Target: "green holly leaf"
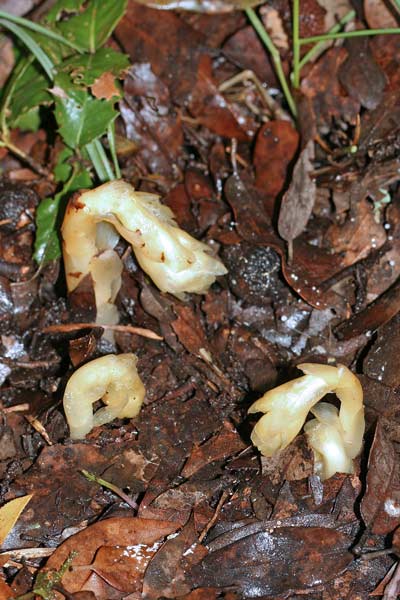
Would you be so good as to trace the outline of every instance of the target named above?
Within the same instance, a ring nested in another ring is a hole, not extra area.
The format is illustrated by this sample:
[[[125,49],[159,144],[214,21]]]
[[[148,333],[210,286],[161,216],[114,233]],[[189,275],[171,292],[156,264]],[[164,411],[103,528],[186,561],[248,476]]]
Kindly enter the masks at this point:
[[[104,73],[109,72],[116,78],[120,78],[123,73],[129,66],[130,62],[128,56],[107,47],[98,50],[93,54],[76,55],[64,61],[60,71],[69,73],[73,83],[90,86]]]
[[[97,49],[102,46],[109,37],[124,13],[127,5],[127,0],[93,0],[85,3],[80,2],[79,10],[76,15],[70,17],[69,19],[57,22],[57,29],[62,35],[82,48],[86,49],[92,53]]]
[[[80,147],[84,146],[105,133],[108,127],[114,120],[118,114],[111,101],[95,99],[85,88],[81,88],[71,83],[68,75],[64,73],[59,73],[55,79],[55,87],[51,90],[55,98],[55,115],[59,128],[59,132],[66,144],[72,148]]]

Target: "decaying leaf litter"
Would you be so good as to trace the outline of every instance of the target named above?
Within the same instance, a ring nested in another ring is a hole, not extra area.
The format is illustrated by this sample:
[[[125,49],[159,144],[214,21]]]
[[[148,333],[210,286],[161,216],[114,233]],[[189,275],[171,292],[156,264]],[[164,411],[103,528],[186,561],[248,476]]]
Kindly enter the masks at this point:
[[[4,8],[67,37],[75,49],[16,23],[46,50],[44,65],[25,48],[14,29],[1,39],[2,81],[0,220],[1,423],[0,456],[2,505],[18,497],[33,496],[2,545],[0,597],[131,598],[309,598],[313,600],[396,598],[400,580],[398,532],[400,521],[398,328],[399,324],[399,86],[400,36],[395,33],[300,45],[300,72],[293,47],[293,4],[279,0],[251,11],[248,4],[212,2],[179,6],[163,3],[163,11],[149,3],[78,1],[69,3],[21,2]],[[121,239],[116,248],[123,261],[122,284],[116,301],[121,321],[114,331],[115,347],[108,344],[96,319],[93,285],[88,277],[68,297],[59,247],[60,222],[68,196],[119,174],[139,190],[159,194],[187,233],[210,244],[229,270],[205,295],[190,294],[183,300],[160,292],[137,264],[130,246]],[[248,406],[267,390],[300,374],[295,366],[303,362],[343,363],[359,375],[364,391],[367,425],[364,448],[353,475],[337,474],[322,483],[313,473],[313,456],[303,434],[273,458],[260,457],[249,438],[257,418],[247,415]],[[138,354],[138,370],[146,388],[146,400],[139,416],[95,428],[84,440],[71,442],[61,403],[67,379],[81,364],[112,351]],[[398,5],[366,0],[356,17],[350,4],[302,0],[299,9],[299,36],[320,36],[342,22],[347,31],[397,27]],[[284,75],[294,69],[291,95],[298,117],[282,88],[274,57],[265,49],[250,19],[256,13],[278,52]]]

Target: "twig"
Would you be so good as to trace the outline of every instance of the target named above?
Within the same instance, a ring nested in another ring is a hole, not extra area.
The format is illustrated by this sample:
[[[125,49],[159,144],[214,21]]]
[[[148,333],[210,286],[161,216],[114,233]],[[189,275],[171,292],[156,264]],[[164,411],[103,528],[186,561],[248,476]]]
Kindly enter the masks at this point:
[[[53,176],[47,169],[43,167],[34,159],[28,155],[12,143],[12,142],[2,139],[4,140],[0,140],[0,147],[5,147],[13,154],[30,167],[36,172],[41,175],[52,180]]]
[[[211,528],[215,523],[223,506],[223,505],[231,493],[225,490],[222,494],[219,500],[213,516],[207,524],[199,536],[198,542],[201,543],[204,539]]]
[[[162,341],[164,338],[151,330],[143,328],[127,325],[105,325],[96,323],[84,322],[80,322],[78,323],[71,323],[47,326],[40,331],[43,333],[63,333],[72,332],[80,329],[93,328],[99,328],[116,331],[124,333],[129,333],[141,336],[150,339]]]
[[[138,507],[138,504],[120,488],[111,483],[96,476],[95,474],[83,469],[79,472],[81,472],[89,482],[94,482],[101,486],[111,490],[113,492],[125,501],[133,510],[137,511]]]

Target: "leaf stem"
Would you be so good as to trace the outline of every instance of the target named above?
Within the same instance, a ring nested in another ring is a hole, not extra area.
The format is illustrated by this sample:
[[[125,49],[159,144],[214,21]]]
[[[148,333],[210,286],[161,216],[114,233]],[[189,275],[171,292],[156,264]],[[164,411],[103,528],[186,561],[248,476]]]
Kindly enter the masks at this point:
[[[369,36],[381,35],[396,34],[400,34],[400,28],[388,28],[384,29],[373,29],[357,30],[349,32],[332,33],[328,33],[323,35],[307,37],[308,38],[300,38],[299,41],[300,45],[311,43],[322,42],[339,39],[347,39],[356,37]]]
[[[113,161],[116,178],[119,179],[121,178],[121,173],[118,161],[117,151],[116,150],[115,127],[115,123],[114,121],[108,125],[107,135],[111,156]]]
[[[2,10],[0,10],[0,19],[6,19],[11,22],[46,36],[67,46],[79,52],[79,53],[83,53],[85,51],[81,47],[65,38],[61,35],[56,33],[49,29],[25,18],[19,17]]]
[[[299,70],[301,71],[305,64],[313,58],[324,46],[326,42],[320,41],[304,55],[299,64]],[[339,32],[341,28],[352,20],[353,20],[356,14],[354,10],[351,10],[338,21],[328,32],[328,34],[331,34]]]
[[[294,117],[297,117],[297,108],[284,73],[279,52],[273,43],[271,39],[258,16],[252,8],[246,8],[245,11],[250,22],[269,52],[273,61],[278,79],[280,83],[288,105]]]
[[[293,0],[292,28],[293,50],[293,87],[298,88],[300,84],[300,55],[299,32],[299,0]]]

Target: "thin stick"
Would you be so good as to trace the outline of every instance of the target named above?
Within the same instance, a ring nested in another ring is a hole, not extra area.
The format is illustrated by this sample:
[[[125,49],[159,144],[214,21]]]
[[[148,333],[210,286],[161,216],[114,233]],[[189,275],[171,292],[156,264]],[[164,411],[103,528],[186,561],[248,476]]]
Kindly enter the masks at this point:
[[[215,523],[223,506],[223,505],[230,494],[231,493],[225,490],[222,494],[219,500],[213,516],[207,524],[199,536],[198,540],[200,544],[203,541],[206,536],[208,532]]]
[[[151,330],[143,328],[127,325],[105,325],[97,323],[83,322],[71,323],[47,326],[40,331],[43,333],[65,333],[87,328],[101,328],[106,330],[110,330],[138,335],[149,339],[162,341],[164,338],[160,336]]]

